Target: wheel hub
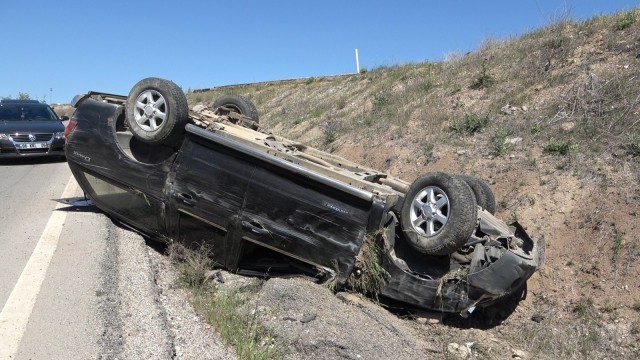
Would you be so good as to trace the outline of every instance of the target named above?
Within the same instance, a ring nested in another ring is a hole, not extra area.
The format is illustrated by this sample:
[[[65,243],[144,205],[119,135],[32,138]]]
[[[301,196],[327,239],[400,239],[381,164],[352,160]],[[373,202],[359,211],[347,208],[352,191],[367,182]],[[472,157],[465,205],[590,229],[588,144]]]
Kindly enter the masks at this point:
[[[146,105],[144,108],[144,114],[148,117],[152,116],[155,112],[155,108],[154,107],[150,105]]]
[[[421,215],[423,219],[429,221],[433,219],[437,214],[437,210],[435,206],[436,205],[430,202],[425,204],[424,204],[421,210],[422,215]]]

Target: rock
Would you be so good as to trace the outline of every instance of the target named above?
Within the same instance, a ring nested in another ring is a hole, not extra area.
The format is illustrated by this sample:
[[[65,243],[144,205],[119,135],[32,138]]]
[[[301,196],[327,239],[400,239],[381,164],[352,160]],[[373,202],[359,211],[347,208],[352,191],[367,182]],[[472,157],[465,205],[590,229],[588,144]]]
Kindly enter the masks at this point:
[[[512,358],[517,359],[525,359],[527,356],[525,352],[521,350],[513,349],[512,350]]]
[[[574,122],[568,121],[570,122],[565,122],[561,124],[561,129],[565,131],[570,131],[574,128],[576,124]]]
[[[456,359],[466,359],[470,357],[471,353],[467,346],[455,343],[449,343],[447,346],[447,354],[453,358]]]
[[[514,113],[515,109],[515,108],[508,104],[501,108],[501,113],[505,114],[506,115],[511,115]]]
[[[458,155],[462,155],[466,154],[466,150],[457,150],[456,153]]]
[[[544,320],[544,316],[542,314],[536,313],[533,316],[532,314],[531,320],[538,323]]]
[[[512,137],[514,138],[509,138],[504,141],[509,144],[516,145],[522,142],[523,139],[520,137]]]

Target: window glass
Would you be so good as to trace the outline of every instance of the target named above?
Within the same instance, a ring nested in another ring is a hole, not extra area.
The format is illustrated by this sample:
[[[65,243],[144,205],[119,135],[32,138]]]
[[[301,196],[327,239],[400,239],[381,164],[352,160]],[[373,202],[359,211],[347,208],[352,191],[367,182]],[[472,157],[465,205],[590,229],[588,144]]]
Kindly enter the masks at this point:
[[[85,177],[94,194],[95,200],[120,215],[150,230],[156,230],[157,226],[157,212],[160,207],[159,202],[146,194],[128,189],[103,180],[85,172]]]
[[[0,107],[0,120],[7,121],[37,120],[46,121],[56,121],[58,120],[55,114],[47,105],[39,104],[30,105],[18,104],[2,104]]]

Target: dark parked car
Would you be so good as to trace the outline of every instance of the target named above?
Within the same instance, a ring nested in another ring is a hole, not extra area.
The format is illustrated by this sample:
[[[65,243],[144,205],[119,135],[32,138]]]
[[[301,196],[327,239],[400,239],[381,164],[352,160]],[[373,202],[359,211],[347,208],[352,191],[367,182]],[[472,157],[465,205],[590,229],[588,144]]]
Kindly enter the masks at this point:
[[[35,100],[0,100],[0,158],[28,156],[64,156],[65,136],[64,132],[65,128],[60,119],[48,105]]]
[[[391,299],[407,306],[467,314],[479,306],[487,306],[510,294],[521,292],[528,278],[544,263],[544,240],[533,241],[518,223],[507,225],[493,216],[495,199],[488,185],[477,177],[435,172],[423,175],[410,184],[390,175],[277,136],[260,128],[256,107],[245,98],[233,95],[222,96],[212,106],[189,110],[184,92],[172,82],[150,77],[135,85],[128,96],[91,92],[74,98],[75,111],[70,122],[66,148],[68,163],[78,183],[99,208],[117,220],[153,239],[207,245],[217,265],[241,274],[271,276],[302,274],[343,286],[366,283],[366,289],[384,299]]]

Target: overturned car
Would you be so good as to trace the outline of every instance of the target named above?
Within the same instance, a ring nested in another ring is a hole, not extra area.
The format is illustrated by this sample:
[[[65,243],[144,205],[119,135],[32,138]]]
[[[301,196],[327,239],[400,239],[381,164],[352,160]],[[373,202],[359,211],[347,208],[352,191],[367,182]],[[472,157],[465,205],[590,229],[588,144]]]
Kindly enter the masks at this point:
[[[367,289],[379,297],[415,307],[466,315],[477,307],[489,305],[521,289],[544,261],[544,241],[531,239],[518,223],[508,225],[494,217],[495,199],[488,185],[477,177],[435,172],[425,174],[411,183],[273,134],[261,128],[255,106],[243,97],[232,95],[221,96],[212,106],[189,110],[184,92],[171,81],[148,77],[136,84],[127,96],[91,92],[74,98],[75,111],[68,126],[65,151],[70,168],[82,188],[101,210],[133,229],[155,240],[207,245],[217,266],[242,274],[265,276],[307,275],[322,281],[335,281],[338,286],[349,285],[376,268],[378,281]]]

